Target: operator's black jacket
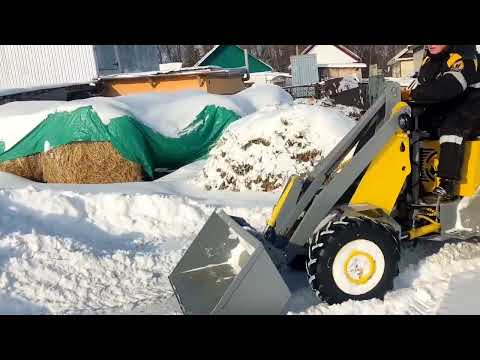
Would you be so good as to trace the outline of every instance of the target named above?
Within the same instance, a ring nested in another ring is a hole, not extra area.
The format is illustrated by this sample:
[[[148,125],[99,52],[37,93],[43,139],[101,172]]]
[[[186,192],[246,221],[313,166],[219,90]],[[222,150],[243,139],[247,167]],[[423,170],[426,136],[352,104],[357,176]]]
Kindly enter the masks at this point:
[[[467,138],[476,133],[480,130],[480,65],[475,45],[452,45],[446,52],[436,55],[431,55],[427,51],[418,75],[419,84],[411,93],[412,100],[420,103],[425,102],[430,104],[422,122],[426,128],[438,128],[440,135],[456,135]]]
[[[439,102],[448,101],[464,94],[476,93],[480,93],[480,74],[478,54],[474,45],[454,45],[449,47],[449,51],[436,55],[431,55],[427,51],[418,75],[418,80],[419,84],[412,92],[411,96],[414,101]]]
[[[419,72],[418,79],[419,84],[411,93],[412,100],[419,102],[425,102],[430,103],[421,119],[421,126],[434,134],[435,128],[440,138],[440,162],[438,170],[438,177],[447,179],[460,180],[463,160],[463,141],[477,136],[480,129],[480,76],[478,56],[474,45],[456,46],[450,46],[448,51],[434,56],[427,52]]]

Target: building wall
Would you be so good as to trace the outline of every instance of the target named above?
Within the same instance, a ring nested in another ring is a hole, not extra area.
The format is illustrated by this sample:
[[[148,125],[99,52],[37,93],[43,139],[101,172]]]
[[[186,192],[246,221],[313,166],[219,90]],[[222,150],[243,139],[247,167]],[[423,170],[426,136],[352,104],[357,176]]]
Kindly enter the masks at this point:
[[[407,77],[411,76],[414,71],[414,61],[412,60],[405,60],[407,61],[402,61],[400,62],[401,70],[401,76],[399,77]]]
[[[414,59],[414,71],[418,72],[420,68],[422,63],[424,53],[424,49],[422,48],[420,49],[415,51],[413,55]]]
[[[342,78],[348,76],[357,76],[355,77],[360,78],[362,77],[361,70],[360,68],[319,68],[319,71],[321,80],[327,78]]]
[[[315,55],[313,54],[303,55],[293,56],[290,58],[291,62],[291,66],[292,82],[293,86],[301,86],[313,84],[317,83],[319,80],[319,73]]]
[[[400,78],[401,76],[401,63],[397,61],[398,62],[394,63],[391,67],[392,71],[392,77],[396,78]]]
[[[105,87],[104,94],[106,96],[119,96],[137,93],[156,92],[168,92],[182,90],[201,90],[206,91],[206,84],[199,79],[196,75],[188,75],[190,76],[174,77],[176,76],[157,78],[146,77],[132,78],[105,78],[103,81]]]
[[[226,78],[218,78],[206,76],[191,75],[152,77],[147,76],[128,78],[105,78],[102,80],[104,85],[104,96],[119,96],[139,93],[156,92],[170,92],[182,90],[200,90],[215,94],[233,94],[245,89],[245,85],[241,76]]]
[[[92,45],[0,45],[0,88],[19,88],[57,84],[66,83],[85,82],[91,80],[97,76],[97,71],[94,53]]]
[[[235,78],[206,78],[207,91],[212,94],[229,95],[237,93],[245,89],[246,87],[241,77]]]

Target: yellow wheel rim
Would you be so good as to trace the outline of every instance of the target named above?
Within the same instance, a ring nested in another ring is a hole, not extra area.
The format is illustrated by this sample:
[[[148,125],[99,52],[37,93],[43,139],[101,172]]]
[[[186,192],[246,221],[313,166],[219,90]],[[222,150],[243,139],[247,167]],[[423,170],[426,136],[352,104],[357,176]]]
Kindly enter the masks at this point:
[[[367,283],[372,277],[375,273],[376,269],[376,264],[374,259],[371,255],[363,251],[353,250],[344,263],[344,273],[349,282],[356,285],[362,285]]]

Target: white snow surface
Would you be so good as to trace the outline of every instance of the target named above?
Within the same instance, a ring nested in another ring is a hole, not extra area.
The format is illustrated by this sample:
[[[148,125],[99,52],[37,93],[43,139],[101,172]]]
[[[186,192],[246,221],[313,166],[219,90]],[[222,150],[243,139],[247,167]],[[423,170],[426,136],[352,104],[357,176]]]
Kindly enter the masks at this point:
[[[204,201],[198,201],[186,196],[173,196],[159,186],[154,194],[148,189],[142,189],[142,183],[130,184],[130,189],[136,186],[136,193],[125,194],[121,192],[85,193],[55,189],[47,185],[40,189],[33,186],[31,184],[13,189],[0,190],[0,313],[67,314],[129,312],[139,307],[171,301],[173,294],[167,277],[215,207]],[[257,207],[254,201],[246,208],[233,201],[233,206],[222,206],[228,213],[247,218],[260,229],[270,210],[271,201],[265,207],[260,200]],[[122,186],[118,186],[116,191],[122,191]]]
[[[39,184],[0,172],[0,228],[0,314],[110,314],[115,313],[144,314],[181,314],[167,278],[175,265],[215,208],[221,208],[229,214],[245,218],[257,231],[261,232],[279,194],[247,192],[213,191],[206,193],[188,183],[196,175],[203,165],[200,161],[155,182],[106,185],[83,185]],[[424,242],[416,248],[403,250],[400,276],[395,280],[394,289],[383,300],[349,301],[339,305],[328,306],[315,297],[310,290],[304,273],[289,270],[284,276],[293,293],[285,312],[290,314],[437,314],[449,291],[450,279],[459,274],[478,273],[480,269],[480,244],[474,241],[455,243]]]
[[[343,78],[342,78],[337,89],[338,92],[342,92],[350,89],[357,88],[359,83],[359,81],[357,77],[351,76],[347,76]]]
[[[161,134],[171,137],[178,137],[181,131],[188,126],[207,105],[215,105],[224,107],[244,116],[266,107],[289,103],[293,101],[290,95],[281,88],[274,85],[262,85],[254,88],[250,88],[233,95],[217,95],[195,90],[189,90],[173,92],[136,94],[116,97],[96,97],[85,99],[69,101],[22,101],[8,103],[0,106],[0,141],[5,142],[5,151],[13,146],[46,118],[49,114],[64,111],[72,111],[80,107],[91,105],[99,116],[103,123],[108,124],[111,119],[126,115],[134,116],[138,120]]]

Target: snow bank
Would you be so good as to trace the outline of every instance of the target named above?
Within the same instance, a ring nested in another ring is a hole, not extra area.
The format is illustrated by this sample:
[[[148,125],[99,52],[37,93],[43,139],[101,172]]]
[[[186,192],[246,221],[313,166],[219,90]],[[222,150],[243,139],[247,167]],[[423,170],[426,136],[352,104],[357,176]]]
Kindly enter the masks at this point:
[[[29,186],[19,190],[0,190],[0,313],[53,313],[57,314],[122,312],[130,310],[138,306],[161,302],[173,296],[167,277],[214,208],[187,198],[166,196],[157,194],[143,195],[123,195],[118,193],[82,194],[66,191],[38,190]],[[262,227],[271,207],[250,209],[225,207],[228,213],[246,218],[255,226]]]
[[[242,191],[248,190],[261,191],[280,191],[290,175],[297,174],[304,174],[312,170],[314,165],[333,149],[340,139],[354,126],[355,122],[336,109],[302,104],[284,105],[256,112],[232,123],[211,151],[201,176],[194,180],[197,185],[203,186],[207,189]]]
[[[126,115],[135,117],[139,121],[163,135],[171,137],[178,137],[182,130],[188,126],[207,105],[215,105],[224,107],[233,111],[240,116],[245,116],[265,107],[288,103],[293,101],[289,94],[279,87],[274,85],[266,85],[251,89],[247,89],[235,95],[215,95],[200,91],[190,90],[166,93],[151,93],[114,97],[99,97],[70,101],[29,101],[13,102],[0,106],[0,141],[5,142],[5,150],[9,149],[19,141],[47,117],[50,113],[65,111],[72,111],[80,107],[91,105],[99,116],[103,123],[108,124],[111,119]]]
[[[199,189],[188,194],[181,188],[201,170],[196,164],[191,165],[156,182],[106,185],[84,185],[38,184],[39,189],[32,187],[30,182],[18,178],[20,189],[0,190],[0,314],[36,314],[123,313],[180,313],[167,278],[173,268],[217,205],[229,214],[245,218],[256,230],[261,232],[275,202],[273,194],[261,193],[203,192]],[[399,276],[395,281],[394,290],[386,295],[385,300],[351,301],[339,305],[329,306],[315,298],[308,285],[305,273],[290,271],[285,276],[295,281],[291,283],[294,292],[287,309],[290,314],[437,314],[450,290],[450,283],[455,274],[480,273],[480,244],[476,242],[449,243],[423,242],[417,248],[403,250]],[[169,189],[174,196],[157,193]]]

